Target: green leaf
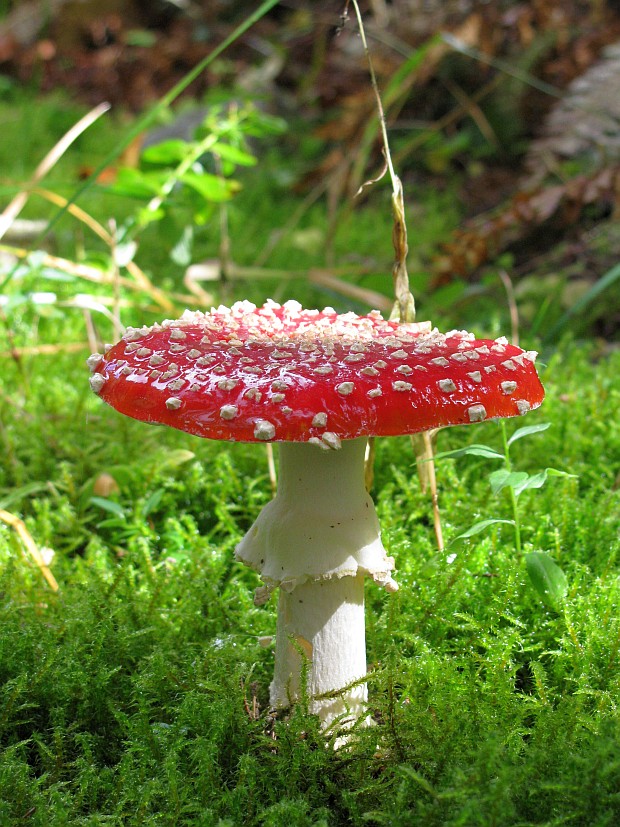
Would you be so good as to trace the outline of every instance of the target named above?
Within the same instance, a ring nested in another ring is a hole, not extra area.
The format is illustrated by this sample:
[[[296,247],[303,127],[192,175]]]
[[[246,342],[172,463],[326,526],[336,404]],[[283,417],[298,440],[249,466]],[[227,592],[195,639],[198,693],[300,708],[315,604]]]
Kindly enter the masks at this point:
[[[511,435],[507,443],[509,446],[516,441],[528,435],[541,432],[546,430],[550,427],[550,423],[540,423],[534,425],[521,427]]]
[[[33,482],[18,488],[13,488],[9,494],[0,499],[0,509],[8,509],[13,506],[21,500],[34,494],[45,491],[50,492],[50,484],[46,482]]]
[[[124,43],[128,46],[149,48],[155,46],[157,43],[157,37],[154,32],[144,29],[130,29],[125,31],[123,37]]]
[[[182,162],[192,150],[194,145],[192,143],[179,139],[171,139],[148,147],[142,153],[141,160],[146,163],[156,166],[176,166]]]
[[[181,176],[181,181],[201,195],[206,201],[220,202],[229,200],[232,196],[240,187],[238,183],[218,176],[207,173],[196,173],[192,171],[188,171]]]
[[[117,245],[114,249],[114,259],[118,267],[126,267],[133,259],[137,251],[137,244],[132,241],[131,241]]]
[[[158,195],[165,180],[165,173],[159,172],[153,172],[147,173],[131,168],[121,168],[118,172],[117,178],[115,182],[110,188],[110,192],[120,195],[141,199],[150,198],[155,195]]]
[[[507,487],[513,488],[516,492],[528,480],[529,476],[526,472],[511,472],[506,469],[501,469],[489,475],[489,481],[493,494],[496,494],[504,488]]]
[[[112,149],[102,159],[88,177],[72,195],[64,206],[58,210],[48,223],[45,233],[47,237],[52,229],[73,203],[79,200],[82,195],[95,184],[103,171],[118,159],[119,155],[136,138],[155,122],[157,116],[168,109],[171,105],[190,85],[197,78],[233,43],[278,4],[278,0],[264,0],[257,9],[244,18],[240,24],[175,84],[170,90],[160,97],[156,105],[139,118]],[[4,292],[6,286],[14,277],[19,265],[14,265],[4,278],[0,279],[0,294]],[[0,91],[4,83],[0,78]]]
[[[75,281],[75,276],[57,269],[50,267],[42,267],[39,273],[40,277],[51,281],[67,283]]]
[[[540,489],[545,483],[548,476],[559,476],[575,478],[577,475],[551,468],[547,468],[542,471],[530,476],[526,474],[527,478],[521,485],[515,486],[515,493],[517,496],[525,490],[532,489]]]
[[[415,77],[415,73],[419,67],[423,64],[429,54],[441,41],[441,35],[435,35],[426,42],[412,51],[409,56],[399,68],[392,76],[384,92],[384,106],[387,107],[389,103],[401,96],[408,88],[408,78]]]
[[[476,523],[463,533],[452,539],[452,542],[462,539],[468,538],[480,533],[490,526],[498,523],[511,525],[515,524],[513,520],[495,519],[488,519]]]
[[[548,554],[540,552],[531,552],[526,555],[526,568],[532,584],[544,602],[552,608],[557,609],[567,595],[568,585],[566,576],[562,569],[556,564]]]
[[[152,512],[157,509],[162,499],[165,492],[163,488],[158,488],[146,500],[142,508],[142,514],[145,518]]]
[[[14,293],[5,298],[7,299],[2,305],[2,311],[8,315],[13,311],[23,305],[29,302],[29,296],[24,293]]]
[[[166,214],[163,206],[161,206],[156,209],[152,209],[151,207],[145,207],[137,211],[136,216],[137,222],[140,227],[143,228],[162,219]]]
[[[257,161],[256,157],[245,151],[237,147],[223,143],[217,143],[211,148],[211,152],[223,159],[231,162],[236,165],[243,166],[251,166],[256,165]]]
[[[434,459],[456,458],[462,456],[469,455],[495,459],[504,459],[504,455],[491,448],[488,446],[481,444],[473,444],[467,447],[451,451],[438,453],[434,457]]]
[[[250,114],[247,121],[242,126],[243,134],[253,137],[261,138],[267,135],[276,135],[287,131],[288,126],[286,120],[276,116],[270,115],[255,108]]]
[[[405,765],[401,765],[398,770],[413,781],[423,790],[436,799],[438,797],[436,791],[428,780],[414,769],[412,767]]]
[[[121,506],[114,501],[102,497],[94,496],[89,499],[91,503],[108,512],[122,519],[125,519],[125,513]]]
[[[418,577],[425,579],[429,578],[437,573],[443,560],[439,554],[436,554],[424,562],[418,572]]]

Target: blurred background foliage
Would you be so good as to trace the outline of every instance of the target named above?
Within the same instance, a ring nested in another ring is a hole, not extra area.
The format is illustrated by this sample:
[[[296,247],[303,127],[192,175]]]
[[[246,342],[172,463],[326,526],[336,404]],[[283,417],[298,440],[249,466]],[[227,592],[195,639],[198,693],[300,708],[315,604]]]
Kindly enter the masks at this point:
[[[130,259],[179,306],[239,297],[292,296],[310,304],[388,308],[391,286],[390,216],[386,186],[358,188],[381,172],[383,161],[367,64],[354,20],[342,20],[343,3],[279,3],[210,64],[168,108],[157,103],[248,16],[247,4],[234,2],[77,0],[5,2],[0,28],[0,119],[5,133],[0,151],[1,184],[5,200],[21,188],[42,156],[89,107],[108,101],[112,110],[76,139],[68,159],[60,157],[44,186],[67,199],[97,169],[78,203],[102,225],[116,224],[115,237],[93,237],[84,224],[65,216],[33,246],[110,271],[112,240],[121,271]],[[506,273],[518,300],[522,325],[549,342],[568,330],[617,342],[620,292],[615,267],[620,241],[615,225],[619,150],[616,80],[620,75],[620,12],[613,2],[436,2],[375,0],[362,5],[369,42],[382,93],[395,165],[404,182],[410,228],[410,274],[421,312],[440,322],[444,313],[466,325],[506,307]],[[114,155],[117,140],[155,106],[158,118]],[[37,195],[22,215],[44,220],[55,210]],[[220,134],[227,157],[209,150],[211,134]],[[48,278],[53,268],[30,266],[27,272]],[[22,278],[18,301],[34,292]],[[110,152],[115,159],[101,170],[96,167]],[[6,249],[4,269],[16,266]]]

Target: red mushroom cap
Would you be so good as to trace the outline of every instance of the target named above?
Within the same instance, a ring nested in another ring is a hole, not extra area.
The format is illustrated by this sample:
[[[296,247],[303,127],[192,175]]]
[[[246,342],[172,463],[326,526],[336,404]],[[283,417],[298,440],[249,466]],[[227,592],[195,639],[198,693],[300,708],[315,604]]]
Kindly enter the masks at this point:
[[[441,426],[472,423],[492,418],[518,416],[540,405],[545,394],[533,364],[536,354],[508,344],[506,340],[475,340],[472,334],[457,330],[443,335],[428,324],[401,324],[384,320],[376,310],[364,317],[349,313],[339,316],[333,309],[304,310],[294,301],[282,306],[269,302],[261,308],[242,301],[231,308],[216,308],[209,313],[187,312],[179,319],[149,328],[128,329],[122,340],[102,356],[95,354],[89,359],[92,389],[119,412],[145,422],[165,424],[202,437],[239,441],[311,441],[335,448],[339,440],[363,436],[408,434]]]

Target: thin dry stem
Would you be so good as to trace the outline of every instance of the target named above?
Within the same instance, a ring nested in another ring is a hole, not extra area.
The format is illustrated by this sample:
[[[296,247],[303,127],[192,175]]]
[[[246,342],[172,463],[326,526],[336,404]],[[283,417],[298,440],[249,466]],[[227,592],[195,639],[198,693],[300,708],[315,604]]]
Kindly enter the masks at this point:
[[[120,268],[118,263],[117,246],[117,227],[114,219],[110,219],[110,248],[113,264],[113,308],[112,312],[115,335],[117,339],[123,335],[124,329],[121,321],[120,308],[121,293],[120,278]]]
[[[102,115],[110,109],[110,104],[102,103],[94,108],[69,129],[65,134],[47,154],[36,168],[32,178],[32,185],[44,178],[76,139],[81,134],[88,128]],[[17,194],[7,206],[0,217],[0,239],[2,237],[28,201],[30,186]]]
[[[341,279],[334,273],[342,273],[351,276],[357,276],[372,272],[372,268],[339,268],[327,270],[316,268],[305,270],[282,270],[251,266],[242,266],[230,261],[226,269],[228,281],[249,280],[263,278],[285,280],[283,279],[303,278],[308,282],[326,287],[341,294],[378,309],[389,312],[393,304],[383,294]],[[212,303],[214,297],[200,286],[200,282],[216,282],[220,279],[221,265],[219,260],[210,260],[197,265],[193,265],[187,269],[184,278],[184,283],[191,292],[205,304]]]
[[[42,575],[52,590],[56,592],[59,588],[57,581],[46,563],[38,547],[31,536],[22,520],[14,515],[4,510],[0,509],[0,520],[11,527],[19,537],[24,547],[38,567]]]
[[[0,359],[12,358],[16,354],[21,357],[55,355],[59,353],[68,353],[92,351],[88,342],[81,342],[77,343],[53,344],[43,344],[35,346],[15,348],[15,351],[0,351]]]
[[[493,128],[489,122],[483,111],[474,98],[466,94],[459,86],[448,79],[444,79],[444,84],[464,110],[472,119],[476,124],[482,134],[491,145],[497,147],[499,143],[497,136]]]
[[[78,206],[54,191],[39,187],[35,187],[30,190],[31,194],[37,195],[63,209],[84,224],[110,247],[111,241],[110,234],[100,223],[84,210]]]
[[[99,284],[114,284],[114,278],[112,274],[103,272],[97,268],[81,264],[56,256],[47,253],[41,258],[41,263],[48,267],[56,269],[82,279]],[[148,294],[161,310],[174,310],[174,305],[162,291],[155,287],[146,278],[146,284],[120,277],[119,282],[122,286],[134,291],[140,291]],[[31,254],[28,250],[0,243],[0,252],[5,252],[20,259],[25,259]],[[190,302],[195,303],[195,299],[187,297]]]
[[[84,224],[102,240],[112,251],[116,244],[115,237],[115,232],[110,232],[87,212],[58,194],[45,189],[36,188],[31,191],[64,209]],[[152,295],[162,309],[169,311],[174,310],[174,305],[165,293],[154,286],[139,266],[132,260],[125,263],[125,268],[136,281],[144,291]]]
[[[277,475],[274,457],[273,445],[270,443],[266,443],[266,450],[268,469],[272,498],[275,498],[277,491]]]
[[[403,188],[401,180],[395,173],[390,152],[385,116],[374,69],[365,36],[364,27],[357,0],[347,0],[343,16],[345,20],[349,2],[354,6],[360,33],[368,64],[371,81],[376,100],[383,142],[384,156],[392,184],[392,199],[393,225],[392,238],[395,254],[395,258],[392,270],[395,301],[390,317],[402,323],[415,321],[415,302],[410,289],[406,262],[408,251],[408,245]],[[421,436],[428,467],[427,476],[431,493],[435,530],[439,551],[444,549],[437,490],[431,435],[426,433]],[[365,470],[367,486],[372,479],[372,470],[369,466],[375,453],[371,450],[367,457]]]
[[[420,482],[423,493],[430,492],[433,511],[434,528],[439,552],[445,550],[439,506],[437,482],[435,469],[433,439],[438,430],[434,430],[420,433],[412,436],[411,440],[416,457]]]
[[[394,291],[396,302],[392,310],[391,317],[402,322],[415,322],[415,304],[413,296],[410,291],[406,260],[408,252],[407,232],[402,182],[395,172],[392,161],[388,139],[386,121],[375,72],[367,43],[361,14],[357,0],[351,0],[356,14],[359,30],[368,64],[371,82],[376,101],[383,144],[384,155],[392,186],[393,233],[392,237],[395,254],[395,259],[392,270]]]
[[[87,336],[88,338],[89,348],[92,354],[100,350],[99,338],[93,321],[91,312],[87,309],[83,309],[83,314]]]
[[[435,134],[449,126],[454,124],[469,114],[467,106],[459,105],[445,115],[429,124],[427,128],[419,133],[414,139],[409,141],[404,147],[397,151],[395,156],[397,164],[403,161],[408,157],[417,149],[429,140],[429,134]],[[476,103],[488,96],[496,89],[500,81],[500,76],[495,76],[491,81],[471,95],[468,101],[472,103]]]
[[[505,270],[499,269],[498,273],[506,292],[510,315],[511,323],[511,343],[517,346],[519,345],[519,316],[517,303],[513,285],[509,275]]]

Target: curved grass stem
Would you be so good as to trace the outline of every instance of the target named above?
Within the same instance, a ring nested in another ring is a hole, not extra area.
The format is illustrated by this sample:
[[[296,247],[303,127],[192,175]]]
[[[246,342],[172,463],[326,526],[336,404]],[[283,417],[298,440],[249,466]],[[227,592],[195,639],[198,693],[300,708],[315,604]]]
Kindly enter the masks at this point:
[[[509,497],[510,501],[514,526],[514,530],[515,548],[518,561],[522,556],[521,534],[517,496],[513,487],[508,485]],[[505,467],[509,474],[512,470],[512,466],[505,420],[501,420],[500,423],[504,456]]]

